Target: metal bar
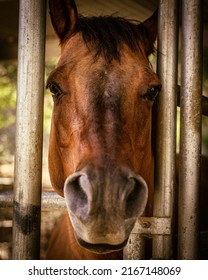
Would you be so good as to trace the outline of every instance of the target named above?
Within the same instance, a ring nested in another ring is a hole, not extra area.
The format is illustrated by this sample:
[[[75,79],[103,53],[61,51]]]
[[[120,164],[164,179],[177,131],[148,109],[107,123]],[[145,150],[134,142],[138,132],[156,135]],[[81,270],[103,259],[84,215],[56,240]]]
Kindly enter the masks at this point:
[[[124,250],[123,255],[124,253],[123,258],[126,260],[135,260],[144,259],[146,258],[145,249],[146,245],[145,238],[150,236],[153,235],[161,235],[166,236],[171,234],[171,218],[153,217],[141,217],[139,218],[138,218],[129,238],[128,243]]]
[[[140,234],[151,235],[170,235],[171,233],[171,218],[153,217],[140,217],[137,221],[132,231],[133,234],[140,233]]]
[[[0,208],[14,207],[13,206],[13,192],[11,191],[0,191]]]
[[[43,192],[42,195],[42,209],[48,209],[52,208],[61,209],[66,208],[66,204],[65,199],[56,193],[52,191],[48,192]]]
[[[42,192],[42,198],[41,209],[61,209],[66,208],[66,204],[64,198],[52,191],[47,191],[49,192]],[[0,208],[8,208],[13,207],[13,192],[11,191],[0,191]]]
[[[145,238],[141,235],[137,233],[131,233],[129,237],[128,242],[123,251],[123,259],[126,260],[141,260],[145,258]]]
[[[207,116],[208,116],[208,97],[206,96],[202,96],[202,115]],[[177,106],[180,107],[181,88],[178,84],[177,93]]]
[[[39,259],[40,226],[41,202],[42,145],[43,111],[44,68],[45,48],[45,1],[41,0],[20,0],[18,55],[18,75],[17,98],[17,114],[16,137],[15,177],[14,189],[13,242],[13,259]]]
[[[157,106],[157,126],[155,166],[155,186],[154,205],[153,216],[158,217],[167,217],[172,219],[173,215],[175,176],[176,135],[176,102],[177,80],[177,53],[178,41],[177,37],[178,33],[178,29],[177,10],[178,4],[176,0],[169,0],[165,1],[161,0],[159,4],[158,41],[158,74],[162,84],[162,91],[158,99]],[[172,256],[172,233],[168,236],[163,236],[157,235],[153,237],[153,259],[170,259]],[[173,233],[173,228],[171,230]]]
[[[179,235],[178,255],[179,259],[197,259],[198,257],[199,229],[198,231],[199,195],[200,167],[201,141],[201,111],[202,89],[202,25],[201,0],[182,0],[182,74],[181,97],[181,128],[180,133],[181,137],[180,144],[180,175],[179,180],[180,184],[179,189]]]

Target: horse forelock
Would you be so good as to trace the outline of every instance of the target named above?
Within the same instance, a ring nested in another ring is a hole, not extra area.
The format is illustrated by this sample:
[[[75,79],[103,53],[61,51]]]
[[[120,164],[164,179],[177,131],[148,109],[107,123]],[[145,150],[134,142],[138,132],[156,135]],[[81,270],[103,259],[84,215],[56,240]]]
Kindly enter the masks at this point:
[[[76,27],[73,33],[68,35],[72,36],[80,32],[84,41],[88,48],[95,50],[95,58],[101,55],[103,55],[106,61],[110,62],[114,59],[119,61],[121,56],[121,51],[123,44],[126,44],[132,52],[136,53],[139,51],[144,53],[144,48],[148,47],[149,53],[153,53],[155,51],[154,44],[151,40],[147,30],[143,24],[136,21],[130,21],[124,18],[112,16],[108,16],[90,17],[79,16],[78,21],[77,19]],[[66,35],[64,42],[70,37]]]

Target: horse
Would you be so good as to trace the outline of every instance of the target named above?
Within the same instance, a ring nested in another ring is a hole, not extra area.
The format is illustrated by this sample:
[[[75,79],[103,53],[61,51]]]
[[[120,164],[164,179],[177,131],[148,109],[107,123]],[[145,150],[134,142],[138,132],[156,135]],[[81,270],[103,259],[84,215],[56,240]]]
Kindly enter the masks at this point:
[[[130,234],[138,217],[143,215],[152,216],[154,175],[154,157],[152,139],[153,108],[157,96],[160,92],[161,86],[160,80],[154,71],[148,58],[155,50],[154,45],[157,34],[157,11],[143,22],[130,21],[116,16],[85,17],[78,14],[76,3],[72,0],[49,0],[49,8],[52,25],[60,41],[61,54],[58,64],[48,77],[47,88],[51,91],[54,102],[54,106],[52,115],[48,157],[50,178],[52,186],[56,192],[65,198],[67,209],[67,213],[56,226],[52,234],[47,253],[46,259],[69,259],[76,260],[119,259],[123,259],[123,249],[127,243]]]

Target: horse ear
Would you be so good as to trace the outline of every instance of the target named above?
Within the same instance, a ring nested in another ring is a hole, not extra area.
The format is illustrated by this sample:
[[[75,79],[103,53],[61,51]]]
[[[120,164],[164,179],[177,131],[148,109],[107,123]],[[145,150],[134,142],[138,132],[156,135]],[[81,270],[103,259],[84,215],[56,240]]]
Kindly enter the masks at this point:
[[[145,32],[146,34],[147,32],[147,36],[149,41],[149,49],[147,46],[147,48],[146,52],[148,56],[149,55],[154,51],[154,47],[153,46],[157,36],[157,31],[158,31],[157,27],[158,17],[158,10],[156,10],[150,17],[143,22],[142,23],[143,28],[144,26]],[[148,46],[148,44],[146,45]]]
[[[49,8],[51,19],[52,24],[54,29],[61,41],[62,42],[66,36],[72,34],[75,29],[76,23],[78,16],[77,8],[75,2],[72,0],[49,0]]]

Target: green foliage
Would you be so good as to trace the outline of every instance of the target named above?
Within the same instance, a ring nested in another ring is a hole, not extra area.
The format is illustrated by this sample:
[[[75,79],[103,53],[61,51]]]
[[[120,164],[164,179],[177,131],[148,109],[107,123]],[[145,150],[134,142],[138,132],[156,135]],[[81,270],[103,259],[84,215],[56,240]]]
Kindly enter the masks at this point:
[[[10,126],[14,121],[14,116],[16,100],[15,93],[14,95],[16,84],[16,65],[6,64],[0,64],[0,77],[1,75],[0,84],[0,96],[1,100],[0,105],[0,113],[1,111],[0,118],[0,129]]]
[[[0,66],[0,161],[3,157],[7,157],[14,152],[14,148],[15,142],[14,144],[15,132],[15,117],[16,97],[16,93],[15,95],[16,87],[17,66],[14,62],[13,64],[9,63],[1,63]]]
[[[0,163],[6,160],[10,161],[14,154],[15,150],[15,131],[16,109],[16,95],[17,73],[17,62],[1,62],[0,65]],[[50,126],[51,114],[53,103],[50,92],[46,90],[45,92],[44,105],[44,135],[47,139],[50,130]],[[51,71],[53,70],[57,62],[54,58],[52,60],[46,63],[45,72],[46,79]]]

